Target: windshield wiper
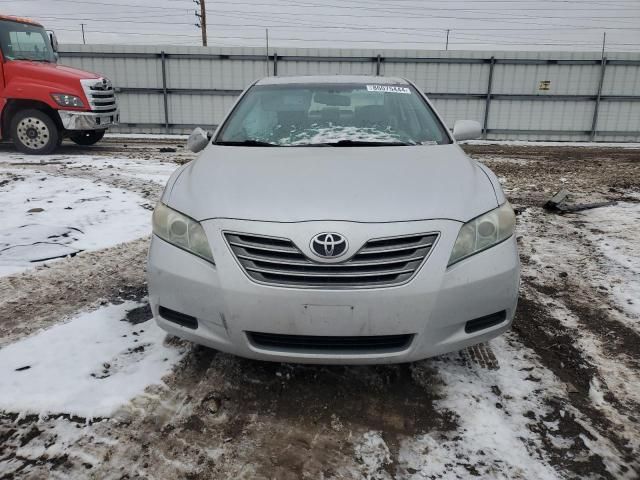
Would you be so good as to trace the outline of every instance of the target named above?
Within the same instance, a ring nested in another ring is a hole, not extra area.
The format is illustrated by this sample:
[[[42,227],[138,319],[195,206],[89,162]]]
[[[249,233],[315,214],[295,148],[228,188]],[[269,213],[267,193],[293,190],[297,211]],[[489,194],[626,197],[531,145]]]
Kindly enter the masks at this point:
[[[280,145],[272,143],[257,140],[249,139],[248,140],[238,141],[218,141],[213,144],[219,145],[238,146],[252,146],[263,147],[261,146],[268,147],[276,147]]]
[[[340,147],[345,146],[409,146],[417,145],[413,143],[398,141],[384,141],[362,140],[358,140],[345,139],[334,142],[327,142],[315,144],[311,144],[307,146],[336,146]]]

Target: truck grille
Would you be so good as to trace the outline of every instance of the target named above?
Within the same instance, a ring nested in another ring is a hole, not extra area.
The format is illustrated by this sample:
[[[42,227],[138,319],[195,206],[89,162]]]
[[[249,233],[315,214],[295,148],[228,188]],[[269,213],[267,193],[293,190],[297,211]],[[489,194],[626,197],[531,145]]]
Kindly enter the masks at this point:
[[[338,263],[322,263],[310,260],[290,239],[263,236],[252,234],[226,232],[225,237],[230,247],[245,272],[251,279],[264,284],[305,288],[364,288],[393,286],[408,282],[415,274],[425,260],[438,236],[438,233],[424,233],[370,240],[354,255],[348,260]]]
[[[306,352],[312,351],[317,352],[329,352],[334,353],[338,352],[349,353],[378,352],[384,351],[389,352],[405,350],[410,345],[413,335],[409,334],[369,336],[314,336],[277,334],[253,332],[247,332],[247,336],[253,345],[260,348]]]
[[[89,102],[91,110],[107,113],[114,112],[117,110],[117,105],[115,96],[115,92],[111,83],[108,79],[100,78],[102,79],[85,79],[81,80],[82,87]]]

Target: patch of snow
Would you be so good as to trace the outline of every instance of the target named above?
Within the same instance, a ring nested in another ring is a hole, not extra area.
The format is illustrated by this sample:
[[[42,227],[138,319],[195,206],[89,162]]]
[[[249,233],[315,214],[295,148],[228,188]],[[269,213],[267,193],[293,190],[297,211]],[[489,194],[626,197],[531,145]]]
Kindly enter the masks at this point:
[[[148,202],[137,194],[80,178],[54,176],[40,172],[0,170],[0,178],[12,179],[0,187],[0,217],[2,221],[0,228],[0,276],[15,273],[35,266],[37,262],[60,255],[74,253],[80,250],[92,250],[104,248],[135,239],[150,234],[151,211]]]
[[[384,470],[385,466],[391,463],[391,455],[389,449],[384,440],[379,432],[371,431],[365,433],[361,441],[354,446],[356,459],[363,465],[363,469],[364,476],[367,480],[372,479],[391,479],[390,475]]]
[[[170,162],[164,162],[148,159],[98,155],[73,155],[23,156],[19,154],[2,154],[0,163],[9,165],[22,165],[35,166],[45,164],[63,165],[68,169],[81,169],[94,168],[100,170],[113,169],[113,173],[121,177],[126,177],[149,181],[162,185],[165,185],[170,175],[180,165]]]
[[[436,401],[436,409],[455,412],[459,428],[452,432],[431,432],[403,442],[399,454],[399,464],[403,469],[417,472],[409,477],[413,480],[435,478],[467,478],[474,471],[484,478],[522,478],[553,479],[562,477],[541,454],[544,449],[540,438],[533,434],[534,429],[530,429],[549,409],[544,403],[545,396],[553,395],[563,396],[564,390],[551,372],[539,366],[532,370],[534,355],[521,346],[513,347],[503,336],[493,340],[490,344],[500,366],[499,370],[491,370],[460,361],[458,353],[435,358],[435,365],[444,383],[441,400]],[[530,381],[531,376],[535,376],[539,381]],[[535,414],[533,420],[529,411]],[[541,388],[545,395],[539,394]]]
[[[160,185],[164,186],[170,176],[179,166],[174,163],[164,162],[142,159],[132,159],[126,158],[97,156],[95,157],[75,157],[71,163],[67,163],[67,168],[71,169],[88,167],[95,168],[100,170],[111,169],[120,177],[126,177],[153,182]]]
[[[494,145],[517,146],[527,146],[536,147],[540,146],[544,147],[549,146],[558,146],[592,148],[603,148],[601,147],[636,149],[640,149],[640,143],[626,142],[578,142],[546,141],[527,141],[505,140],[469,140],[459,143],[474,145]]]
[[[640,321],[640,203],[621,203],[613,206],[594,209],[583,212],[582,217],[589,225],[585,232],[604,258],[609,285],[619,306]]]
[[[123,133],[107,133],[104,138],[127,139],[156,139],[160,140],[164,139],[173,140],[184,140],[188,139],[189,135],[183,134],[156,134],[134,133],[127,134]]]
[[[366,127],[342,126],[316,127],[312,125],[310,128],[302,130],[293,130],[289,135],[282,138],[277,142],[281,145],[300,145],[313,144],[332,143],[346,140],[368,142],[401,142],[405,141],[401,136],[390,129],[386,130],[382,130],[375,128]]]
[[[590,382],[589,396],[592,402],[597,406],[602,406],[606,403],[604,399],[604,395],[602,391],[602,387],[599,380],[595,376]]]
[[[131,301],[118,305],[110,305],[89,313],[80,314],[66,323],[57,325],[0,349],[0,409],[9,412],[23,412],[43,415],[64,413],[89,418],[109,416],[135,396],[142,394],[147,386],[161,383],[163,378],[182,357],[183,353],[178,348],[164,345],[165,333],[152,320],[134,325],[125,320],[126,312],[142,305]]]
[[[71,451],[70,447],[81,438],[91,433],[93,429],[91,425],[83,425],[70,421],[62,416],[54,419],[44,420],[37,426],[43,429],[43,433],[30,441],[16,450],[16,456],[36,461],[44,455],[51,458],[67,454]]]

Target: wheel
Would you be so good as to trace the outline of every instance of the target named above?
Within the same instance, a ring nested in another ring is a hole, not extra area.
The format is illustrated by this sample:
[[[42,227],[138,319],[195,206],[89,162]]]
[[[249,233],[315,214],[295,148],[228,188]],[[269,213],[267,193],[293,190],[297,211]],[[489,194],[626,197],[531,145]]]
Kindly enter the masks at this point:
[[[49,154],[58,146],[61,136],[57,126],[51,117],[43,111],[32,109],[18,111],[11,120],[10,129],[11,136],[16,147],[20,151],[27,154]]]
[[[75,133],[70,134],[69,137],[73,142],[79,145],[87,146],[95,144],[103,138],[106,130],[90,130],[88,131],[83,131]]]

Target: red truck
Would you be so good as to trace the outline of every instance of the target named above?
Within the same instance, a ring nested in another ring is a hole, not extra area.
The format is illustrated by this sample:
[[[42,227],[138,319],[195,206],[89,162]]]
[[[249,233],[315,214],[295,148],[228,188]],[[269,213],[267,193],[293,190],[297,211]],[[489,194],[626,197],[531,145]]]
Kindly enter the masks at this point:
[[[53,33],[45,31],[42,25],[29,19],[0,15],[0,138],[12,140],[19,151],[29,154],[49,154],[67,137],[79,145],[91,145],[102,139],[107,128],[118,123],[119,113],[114,91],[110,80],[96,74],[57,64],[57,41]]]

